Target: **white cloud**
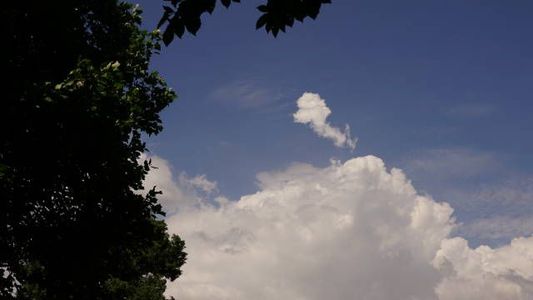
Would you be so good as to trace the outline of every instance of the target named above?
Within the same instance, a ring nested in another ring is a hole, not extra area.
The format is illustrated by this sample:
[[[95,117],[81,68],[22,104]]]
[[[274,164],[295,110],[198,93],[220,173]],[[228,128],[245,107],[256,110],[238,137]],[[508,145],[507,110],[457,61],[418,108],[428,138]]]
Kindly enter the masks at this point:
[[[357,299],[380,300],[404,299],[443,300],[530,299],[533,295],[533,237],[516,239],[509,245],[495,249],[484,246],[472,250],[463,238],[450,238],[450,233],[455,226],[450,205],[419,195],[399,169],[387,170],[380,158],[368,156],[351,159],[343,163],[334,160],[327,168],[318,168],[305,164],[297,164],[283,171],[258,174],[259,190],[255,194],[245,195],[235,202],[219,197],[217,206],[205,203],[181,210],[167,219],[170,231],[181,235],[186,242],[189,255],[182,277],[168,286],[167,294],[186,300],[223,299],[306,299]]]
[[[350,137],[350,129],[348,125],[345,125],[344,131],[330,125],[327,121],[328,116],[331,114],[331,110],[327,106],[324,99],[321,98],[319,94],[305,92],[297,101],[298,111],[293,114],[294,122],[304,124],[308,124],[318,136],[332,140],[337,147],[347,147],[353,150],[356,145],[356,139]]]
[[[208,180],[205,175],[200,175],[190,178],[189,178],[184,175],[182,176],[184,180],[191,184],[193,187],[202,191],[209,194],[214,192],[217,191],[217,183],[213,181]]]

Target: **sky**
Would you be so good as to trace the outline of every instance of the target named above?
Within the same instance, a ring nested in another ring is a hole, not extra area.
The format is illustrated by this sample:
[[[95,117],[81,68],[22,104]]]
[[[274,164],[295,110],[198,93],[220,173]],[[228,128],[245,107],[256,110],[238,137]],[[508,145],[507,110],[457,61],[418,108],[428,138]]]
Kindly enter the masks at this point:
[[[162,115],[164,130],[159,136],[146,138],[150,156],[159,166],[146,181],[161,187],[170,230],[183,236],[190,252],[183,276],[167,290],[188,299],[350,299],[357,295],[362,299],[430,299],[526,299],[533,296],[533,167],[533,117],[533,39],[533,4],[529,1],[338,1],[324,7],[316,21],[309,19],[274,38],[254,28],[259,1],[247,1],[205,16],[198,36],[185,35],[153,59],[152,68],[160,72],[179,97]],[[162,12],[161,1],[141,1],[146,28],[153,29]],[[228,272],[250,276],[228,276]]]

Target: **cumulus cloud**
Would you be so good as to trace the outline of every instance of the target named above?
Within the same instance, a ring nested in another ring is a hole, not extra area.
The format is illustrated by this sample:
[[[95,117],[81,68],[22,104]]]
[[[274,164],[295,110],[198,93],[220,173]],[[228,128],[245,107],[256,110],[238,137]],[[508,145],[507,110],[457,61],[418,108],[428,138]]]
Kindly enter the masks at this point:
[[[348,125],[345,125],[344,131],[338,128],[331,126],[327,121],[328,116],[332,113],[326,104],[325,100],[321,98],[319,94],[306,92],[297,101],[298,110],[293,114],[294,122],[304,124],[308,124],[318,136],[332,140],[337,147],[346,147],[351,149],[355,149],[357,139],[350,137],[350,129]]]
[[[481,246],[475,249],[469,248],[466,240],[462,238],[445,239],[433,262],[436,268],[447,271],[448,275],[437,285],[436,292],[440,300],[461,300],[484,299],[488,300],[517,299],[531,299],[533,295],[533,237],[513,239],[510,244],[496,249],[492,249],[486,246]]]
[[[334,161],[324,169],[305,164],[296,164],[285,170],[258,174],[259,190],[236,201],[219,198],[215,204],[204,203],[190,206],[167,218],[170,231],[179,234],[185,239],[189,255],[183,276],[168,285],[167,294],[186,300],[222,299],[267,299],[356,299],[385,300],[400,299],[443,300],[530,299],[533,295],[533,237],[515,239],[510,244],[494,249],[484,246],[472,250],[465,239],[449,236],[456,225],[452,216],[453,210],[448,204],[436,202],[428,196],[419,195],[402,172],[397,169],[387,170],[382,160],[373,156],[352,158],[344,163]]]

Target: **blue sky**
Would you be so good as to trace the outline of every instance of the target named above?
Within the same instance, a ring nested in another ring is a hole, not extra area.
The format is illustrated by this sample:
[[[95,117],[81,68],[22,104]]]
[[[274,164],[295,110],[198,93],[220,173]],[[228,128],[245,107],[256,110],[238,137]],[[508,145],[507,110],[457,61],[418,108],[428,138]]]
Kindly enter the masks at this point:
[[[286,33],[274,38],[254,29],[257,1],[244,1],[227,10],[219,6],[214,14],[204,16],[202,28],[196,37],[189,35],[173,44],[153,59],[153,65],[177,92],[179,97],[163,114],[164,132],[147,140],[151,153],[166,158],[176,170],[192,175],[203,174],[217,183],[220,193],[232,199],[257,191],[256,174],[263,171],[284,169],[294,162],[305,162],[320,167],[328,166],[330,158],[345,160],[352,157],[371,154],[382,158],[388,166],[402,168],[419,192],[429,194],[437,200],[449,202],[454,208],[459,222],[474,224],[476,220],[517,218],[522,220],[533,216],[533,141],[531,133],[533,129],[533,38],[533,3],[529,1],[356,1],[338,0],[323,8],[317,20],[297,24]],[[328,120],[341,127],[348,123],[359,142],[354,152],[334,147],[330,141],[319,138],[307,127],[293,122],[292,115],[296,110],[296,99],[306,91],[319,93],[333,112]],[[162,11],[161,1],[141,1],[146,28],[154,28]],[[508,241],[510,236],[487,237],[476,235],[475,226],[461,234],[472,237],[471,243],[483,242],[494,245]],[[521,222],[509,231],[532,234],[533,229]]]

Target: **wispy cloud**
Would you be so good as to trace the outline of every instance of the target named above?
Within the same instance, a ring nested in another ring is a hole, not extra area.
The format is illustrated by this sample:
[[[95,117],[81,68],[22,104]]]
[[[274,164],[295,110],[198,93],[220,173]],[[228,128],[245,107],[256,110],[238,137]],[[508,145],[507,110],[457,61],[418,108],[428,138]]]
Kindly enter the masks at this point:
[[[494,244],[501,244],[506,243],[511,239],[518,236],[533,236],[533,216],[531,215],[521,216],[498,215],[490,217],[477,219],[461,225],[458,228],[456,234],[470,240],[475,240],[487,242]],[[533,202],[533,198],[529,199]]]
[[[319,136],[333,141],[334,145],[338,147],[346,147],[354,151],[356,145],[357,139],[350,136],[350,128],[347,123],[344,130],[331,126],[327,119],[331,112],[324,99],[321,98],[319,94],[306,92],[297,101],[298,110],[293,115],[294,122],[309,125],[310,128]]]
[[[496,112],[496,105],[489,103],[479,103],[472,102],[468,103],[463,103],[452,107],[447,110],[447,114],[452,117],[467,118],[475,118],[486,117],[491,115]]]
[[[467,148],[457,147],[452,148],[447,148],[429,149],[418,151],[405,161],[404,166],[405,170],[414,177],[429,178],[444,180],[464,179],[486,173],[494,170],[499,167],[499,159],[494,154]]]
[[[218,191],[217,184],[217,182],[208,180],[205,174],[203,175],[199,175],[192,177],[188,177],[185,173],[180,176],[181,181],[186,183],[190,185],[194,188],[203,192],[210,194]]]
[[[219,87],[210,93],[210,98],[211,98],[218,102],[230,105],[234,105],[241,108],[250,109],[266,108],[278,105],[282,98],[282,94],[274,89],[265,87],[259,82],[251,80],[236,80],[238,81],[233,81]]]
[[[488,184],[479,185],[469,189],[460,190],[454,194],[458,200],[456,206],[458,206],[472,218],[465,223],[473,223],[487,219],[499,220],[497,218],[521,220],[519,219],[529,218],[533,219],[533,177],[525,177],[522,175],[514,174],[509,178]],[[519,226],[519,222],[509,225],[515,227]],[[502,238],[507,230],[503,227]],[[508,241],[513,235],[507,235]]]

